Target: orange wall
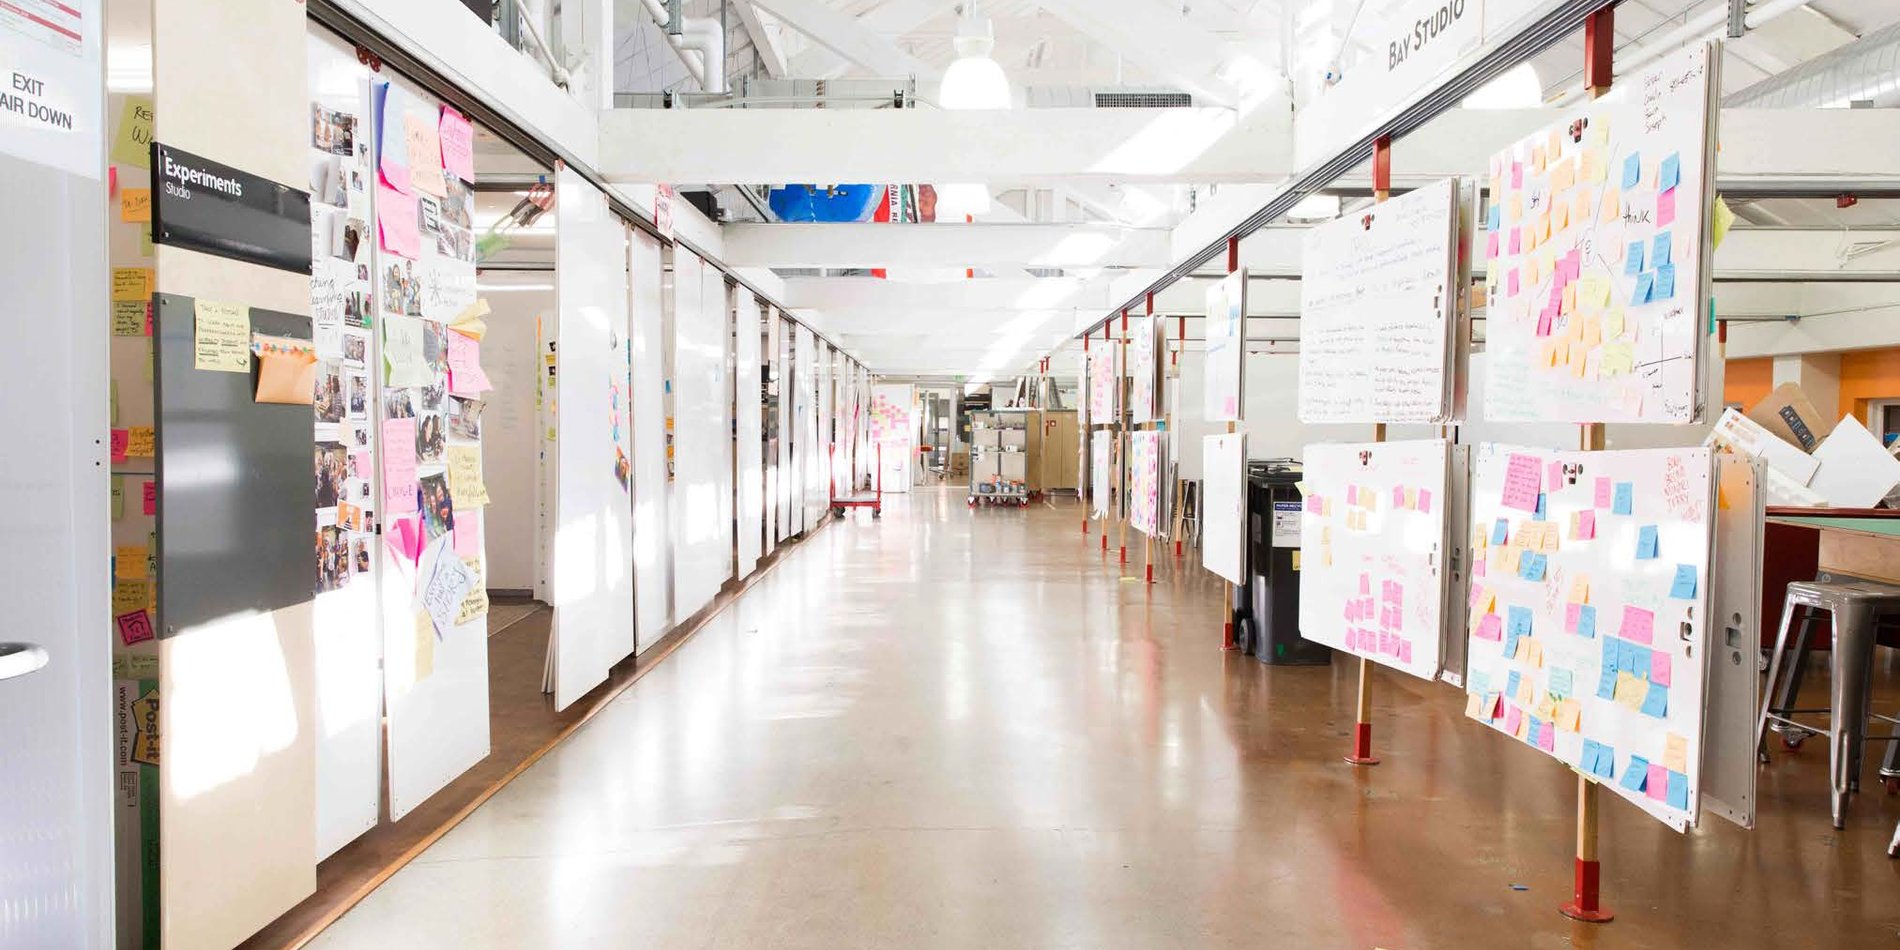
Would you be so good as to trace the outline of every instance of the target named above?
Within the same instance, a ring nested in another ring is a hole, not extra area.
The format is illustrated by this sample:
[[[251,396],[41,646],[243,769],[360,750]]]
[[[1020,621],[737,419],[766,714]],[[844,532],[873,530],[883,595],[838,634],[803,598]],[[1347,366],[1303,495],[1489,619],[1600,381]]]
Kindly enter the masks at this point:
[[[1839,411],[1841,415],[1852,414],[1864,422],[1868,400],[1876,399],[1900,399],[1900,347],[1845,352],[1841,355]]]
[[[1725,366],[1723,401],[1724,405],[1737,404],[1745,411],[1767,396],[1773,388],[1772,378],[1773,362],[1772,357],[1728,360]]]

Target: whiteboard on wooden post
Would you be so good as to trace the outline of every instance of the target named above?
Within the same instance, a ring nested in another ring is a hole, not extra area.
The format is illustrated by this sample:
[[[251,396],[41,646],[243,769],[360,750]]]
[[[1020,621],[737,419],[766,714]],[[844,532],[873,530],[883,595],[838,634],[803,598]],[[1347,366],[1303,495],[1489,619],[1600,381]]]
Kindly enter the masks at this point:
[[[1469,601],[1465,714],[1573,767],[1678,831],[1696,822],[1702,759],[1713,490],[1710,449],[1692,448],[1588,452],[1545,450],[1488,443],[1478,448],[1474,464],[1471,545],[1473,568]]]
[[[1225,277],[1206,292],[1205,347],[1203,378],[1203,418],[1209,422],[1239,422],[1243,416],[1244,359],[1247,303],[1247,272],[1242,269]]]
[[[1453,386],[1456,325],[1460,311],[1458,237],[1460,188],[1457,179],[1447,179],[1308,230],[1303,241],[1301,275],[1299,419],[1306,423],[1389,422],[1443,423],[1457,417]]]
[[[1300,632],[1303,638],[1427,679],[1436,678],[1442,663],[1447,575],[1447,492],[1449,443],[1442,439],[1377,443],[1317,444],[1306,446],[1303,468],[1306,491],[1301,519]]]
[[[1707,215],[1712,196],[1718,58],[1706,42],[1664,58],[1605,97],[1571,109],[1556,122],[1492,157],[1489,169],[1490,201],[1481,248],[1487,260],[1487,344],[1490,380],[1484,417],[1495,421],[1688,423],[1702,420],[1708,337],[1713,332],[1708,262],[1711,252]]]
[[[1232,584],[1245,584],[1246,467],[1245,435],[1241,433],[1204,436],[1202,451],[1203,505],[1201,540],[1203,563],[1206,568]]]
[[[1137,424],[1156,421],[1161,415],[1158,399],[1158,381],[1159,363],[1157,359],[1160,318],[1151,313],[1134,320],[1128,348],[1127,373],[1129,380],[1129,406],[1133,422]]]
[[[1114,350],[1113,346],[1105,341],[1100,347],[1089,351],[1086,363],[1088,382],[1088,412],[1090,425],[1107,425],[1116,422],[1116,397],[1119,387]]]
[[[1130,433],[1129,452],[1129,499],[1128,506],[1130,523],[1137,530],[1152,537],[1160,536],[1162,532],[1161,460],[1165,451],[1165,433],[1153,430],[1138,430]]]

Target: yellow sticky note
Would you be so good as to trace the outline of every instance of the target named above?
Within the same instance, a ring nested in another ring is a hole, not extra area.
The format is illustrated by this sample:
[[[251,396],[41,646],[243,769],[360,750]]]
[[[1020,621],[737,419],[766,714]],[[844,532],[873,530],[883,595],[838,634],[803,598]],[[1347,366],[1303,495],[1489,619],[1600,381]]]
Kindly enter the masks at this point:
[[[117,301],[144,301],[152,296],[152,268],[134,267],[132,268],[114,268],[112,275],[112,300]]]
[[[1611,126],[1611,117],[1607,114],[1601,114],[1590,117],[1587,122],[1586,142],[1592,145],[1601,147],[1607,145]]]
[[[1564,138],[1561,131],[1554,129],[1548,132],[1545,147],[1547,161],[1554,165],[1563,157],[1565,146]]]
[[[1554,233],[1561,233],[1569,227],[1571,205],[1566,201],[1559,199],[1553,203],[1551,214],[1551,228]]]
[[[1301,570],[1301,559],[1302,551],[1296,548],[1292,553],[1292,570],[1297,572]]]
[[[251,332],[250,309],[245,305],[199,299],[194,301],[195,321],[195,369],[221,372],[248,373],[251,367]]]
[[[1711,216],[1711,229],[1712,247],[1719,248],[1733,224],[1735,219],[1735,215],[1724,199],[1719,194],[1715,200]]]
[[[148,299],[135,299],[112,302],[112,333],[116,336],[146,336]]]
[[[1620,190],[1612,186],[1605,193],[1599,206],[1599,222],[1604,223],[1613,223],[1620,219],[1621,215],[1620,204]]]
[[[138,562],[140,579],[115,579],[113,591],[113,606],[112,610],[115,615],[141,609],[147,606],[152,597],[148,582],[143,579],[145,563],[142,556]]]
[[[1507,203],[1506,214],[1509,223],[1514,223],[1522,219],[1524,211],[1524,197],[1522,192],[1512,192]]]
[[[124,509],[124,493],[123,478],[115,476],[110,479],[111,491],[111,514],[112,520],[117,521],[123,519]]]
[[[1517,694],[1514,698],[1518,705],[1529,708],[1533,702],[1532,676],[1521,676],[1519,683],[1519,688]],[[1534,639],[1522,636],[1517,643],[1517,656],[1521,658],[1525,656],[1530,647],[1534,645]]]
[[[1588,605],[1590,588],[1588,575],[1580,575],[1573,580],[1570,590],[1568,599],[1572,602]]]
[[[1618,672],[1615,693],[1615,702],[1633,711],[1640,711],[1647,692],[1647,682],[1628,672]]]
[[[1602,184],[1606,179],[1606,165],[1603,158],[1603,148],[1595,146],[1584,148],[1581,158],[1581,173],[1584,180],[1592,184]]]
[[[1482,589],[1474,610],[1474,616],[1481,616],[1493,612],[1496,598],[1494,593],[1487,588]]]
[[[115,164],[143,168],[150,168],[150,146],[153,139],[154,108],[152,95],[127,95],[117,125],[114,142],[110,155],[110,161]]]
[[[1606,312],[1604,319],[1604,328],[1603,335],[1606,340],[1612,340],[1621,336],[1625,327],[1625,314],[1622,308],[1612,308]]]
[[[490,499],[485,487],[482,470],[482,451],[479,445],[447,445],[446,452],[449,489],[457,510],[487,505]]]
[[[1548,213],[1540,213],[1534,222],[1534,227],[1538,244],[1542,244],[1550,240],[1551,230],[1551,221]]]
[[[1520,643],[1525,645],[1525,649],[1519,652],[1526,654],[1525,659],[1534,668],[1542,668],[1544,664],[1544,656],[1542,643],[1536,639],[1520,638]]]
[[[147,563],[148,550],[144,545],[115,546],[114,553],[114,578],[120,580],[144,580],[147,576]]]
[[[1555,719],[1560,729],[1571,732],[1579,731],[1581,711],[1580,703],[1575,698],[1567,698],[1558,704]]]
[[[128,428],[128,442],[126,452],[127,457],[149,458],[155,456],[155,429],[151,426],[136,426]]]
[[[432,620],[426,610],[415,614],[414,638],[415,642],[413,682],[419,682],[432,676],[433,672],[435,633]]]
[[[1553,719],[1556,708],[1556,701],[1546,693],[1538,701],[1534,713],[1540,719]]]
[[[1546,153],[1542,146],[1532,147],[1530,162],[1529,161],[1530,170],[1537,173],[1542,173],[1546,167]]]
[[[120,188],[121,220],[128,223],[151,221],[151,206],[152,196],[150,188]]]
[[[483,559],[479,557],[462,559],[476,577],[476,581],[465,597],[460,607],[455,621],[457,625],[467,624],[487,613],[490,605],[485,577],[485,567]]]
[[[1561,201],[1563,193],[1567,191],[1575,185],[1576,177],[1576,170],[1574,162],[1568,158],[1553,166],[1551,173],[1550,187],[1555,200]]]
[[[1579,334],[1578,344],[1586,348],[1594,348],[1602,342],[1601,323],[1601,318],[1593,314],[1584,318]]]
[[[1567,315],[1575,311],[1577,296],[1577,284],[1571,283],[1564,286],[1560,302],[1560,314]]]
[[[1470,718],[1479,719],[1485,718],[1481,714],[1483,695],[1475,692],[1469,694],[1465,710],[1465,715]]]
[[[1663,763],[1667,770],[1684,773],[1688,771],[1686,762],[1687,754],[1687,745],[1686,738],[1678,734],[1668,733],[1665,739],[1665,748]]]

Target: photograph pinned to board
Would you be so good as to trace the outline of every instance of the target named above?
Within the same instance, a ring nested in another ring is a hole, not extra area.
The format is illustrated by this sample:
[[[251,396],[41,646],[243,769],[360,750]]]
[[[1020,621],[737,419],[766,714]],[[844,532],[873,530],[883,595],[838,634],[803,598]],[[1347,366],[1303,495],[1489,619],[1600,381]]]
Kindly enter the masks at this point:
[[[1306,423],[1387,422],[1443,423],[1455,419],[1454,385],[1460,306],[1460,205],[1465,189],[1459,179],[1445,179],[1307,230],[1301,252],[1299,379],[1299,419]]]
[[[445,427],[443,413],[434,411],[426,411],[418,414],[416,421],[416,437],[415,450],[418,461],[425,464],[432,463],[439,463],[443,461],[445,444]]]
[[[314,592],[321,594],[340,589],[348,583],[352,575],[350,543],[343,528],[333,525],[316,528],[316,540],[318,575]]]
[[[1443,665],[1447,588],[1449,445],[1445,440],[1415,440],[1379,443],[1317,444],[1305,446],[1303,472],[1305,490],[1301,514],[1300,631],[1302,638],[1385,665],[1423,679],[1435,679]]]
[[[1688,423],[1702,418],[1710,310],[1708,210],[1711,206],[1720,59],[1706,41],[1661,58],[1602,98],[1572,107],[1559,120],[1492,157],[1489,166],[1489,206],[1481,248],[1487,261],[1487,421]]]
[[[449,438],[461,440],[479,440],[481,436],[481,418],[484,405],[484,400],[450,396],[447,414]]]
[[[1588,452],[1558,451],[1485,443],[1474,453],[1465,715],[1579,770],[1679,832],[1698,820],[1701,759],[1714,494],[1711,450],[1702,447]]]
[[[341,422],[345,416],[346,401],[343,388],[341,363],[333,361],[322,361],[316,365],[314,401],[315,415],[318,422],[329,424]]]
[[[422,476],[419,480],[427,540],[432,542],[454,528],[454,504],[446,474]]]
[[[347,447],[339,442],[316,442],[314,453],[314,470],[315,488],[314,507],[324,509],[336,506],[344,496],[345,482],[349,477],[349,460]]]

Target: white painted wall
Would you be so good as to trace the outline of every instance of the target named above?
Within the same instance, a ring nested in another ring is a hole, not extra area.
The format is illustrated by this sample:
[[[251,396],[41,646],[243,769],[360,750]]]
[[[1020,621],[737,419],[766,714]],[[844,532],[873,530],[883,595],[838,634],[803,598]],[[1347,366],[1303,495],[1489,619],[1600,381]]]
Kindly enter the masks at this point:
[[[487,582],[490,590],[532,591],[535,587],[537,514],[536,489],[539,461],[535,389],[537,373],[536,320],[554,315],[553,273],[492,272],[481,276],[477,289],[491,307],[481,360],[495,388],[487,395],[483,416],[484,477],[492,502],[482,511],[487,547]]]

